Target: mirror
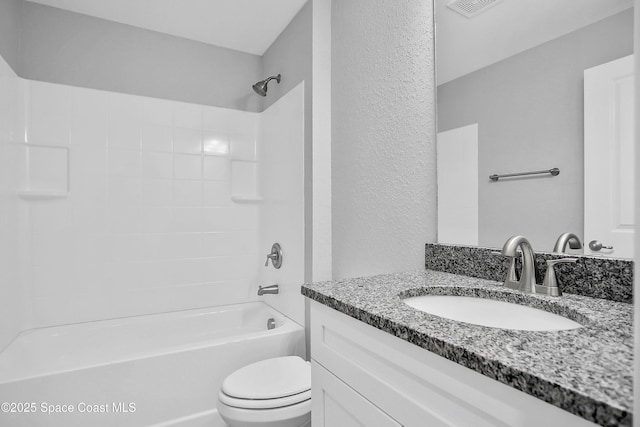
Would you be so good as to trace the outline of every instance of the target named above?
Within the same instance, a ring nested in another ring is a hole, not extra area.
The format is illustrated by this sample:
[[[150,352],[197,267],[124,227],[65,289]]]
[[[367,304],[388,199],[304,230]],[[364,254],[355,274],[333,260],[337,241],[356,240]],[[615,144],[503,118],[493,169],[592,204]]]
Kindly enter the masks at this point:
[[[610,154],[623,159],[624,165],[613,165],[614,171],[601,171],[608,162],[585,145],[593,130],[588,128],[593,119],[584,120],[591,104],[601,106],[585,90],[585,71],[633,54],[633,0],[500,0],[479,2],[466,0],[436,0],[436,41],[438,140],[438,242],[445,243],[500,247],[510,235],[526,235],[537,251],[551,252],[560,233],[571,232],[580,236],[587,253],[629,258],[634,255],[616,241],[612,250],[604,248],[612,243],[606,231],[589,231],[593,220],[585,217],[585,203],[602,204],[608,199],[617,199],[618,228],[633,240],[633,196],[633,166],[628,150],[633,149],[633,134],[626,136],[627,147]],[[594,188],[588,177],[600,178],[610,172],[620,188],[603,195]],[[633,109],[633,89],[628,84],[617,89],[623,98],[630,97]],[[491,179],[489,175],[533,172],[540,174]],[[620,114],[628,129],[633,129],[633,111]],[[599,240],[603,246],[599,252],[588,248],[590,240]],[[558,175],[547,173],[552,168],[560,169]],[[582,253],[582,250],[566,250],[570,253]],[[475,7],[488,6],[476,12]]]

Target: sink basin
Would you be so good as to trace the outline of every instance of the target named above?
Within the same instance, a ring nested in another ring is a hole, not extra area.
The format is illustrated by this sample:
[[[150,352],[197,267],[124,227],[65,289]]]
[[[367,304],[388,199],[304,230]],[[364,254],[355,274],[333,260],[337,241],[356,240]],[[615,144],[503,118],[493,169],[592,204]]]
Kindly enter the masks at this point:
[[[479,325],[497,328],[517,330],[538,331],[552,331],[576,329],[582,326],[578,323],[565,317],[534,308],[512,303],[482,298],[463,296],[433,295],[426,295],[404,299],[404,303],[418,310],[434,315],[453,320]]]

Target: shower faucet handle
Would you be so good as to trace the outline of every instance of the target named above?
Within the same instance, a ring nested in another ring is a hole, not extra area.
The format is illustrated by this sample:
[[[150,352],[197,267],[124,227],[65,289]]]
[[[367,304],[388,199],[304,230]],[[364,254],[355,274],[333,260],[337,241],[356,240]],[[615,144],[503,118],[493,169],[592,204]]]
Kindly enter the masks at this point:
[[[278,269],[281,267],[283,260],[283,253],[281,247],[278,242],[272,245],[271,251],[266,257],[265,267],[268,267],[269,261],[271,259],[274,268]]]

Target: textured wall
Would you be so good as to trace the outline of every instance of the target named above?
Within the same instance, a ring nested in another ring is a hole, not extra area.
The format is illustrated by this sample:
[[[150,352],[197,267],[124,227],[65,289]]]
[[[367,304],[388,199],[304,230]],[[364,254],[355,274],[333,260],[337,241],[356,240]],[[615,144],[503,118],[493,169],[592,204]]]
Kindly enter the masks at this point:
[[[479,123],[479,245],[500,247],[509,235],[526,235],[539,250],[551,250],[557,236],[563,232],[583,233],[583,70],[631,54],[633,50],[633,10],[629,10],[442,85],[438,87],[438,128],[440,132],[475,123]],[[523,179],[493,183],[487,177],[492,174],[547,169],[559,167],[561,174],[554,178]]]
[[[22,2],[20,61],[19,76],[30,79],[126,93],[250,111],[261,111],[263,101],[252,92],[251,85],[261,79],[261,57],[134,27],[28,2]]]
[[[333,2],[332,19],[332,80],[333,260],[334,276],[338,278],[422,268],[424,242],[434,242],[436,235],[436,209],[433,14],[431,1],[417,0],[343,0]]]

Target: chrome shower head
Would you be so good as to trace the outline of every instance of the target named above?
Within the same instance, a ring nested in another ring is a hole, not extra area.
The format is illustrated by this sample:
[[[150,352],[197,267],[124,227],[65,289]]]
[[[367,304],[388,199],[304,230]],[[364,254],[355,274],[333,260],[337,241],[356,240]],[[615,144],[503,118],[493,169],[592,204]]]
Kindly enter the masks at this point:
[[[281,74],[276,75],[278,76],[272,76],[262,81],[260,81],[256,83],[252,86],[254,91],[261,96],[266,96],[267,92],[267,85],[270,80],[275,79],[276,79],[277,83],[280,83],[281,79]]]

